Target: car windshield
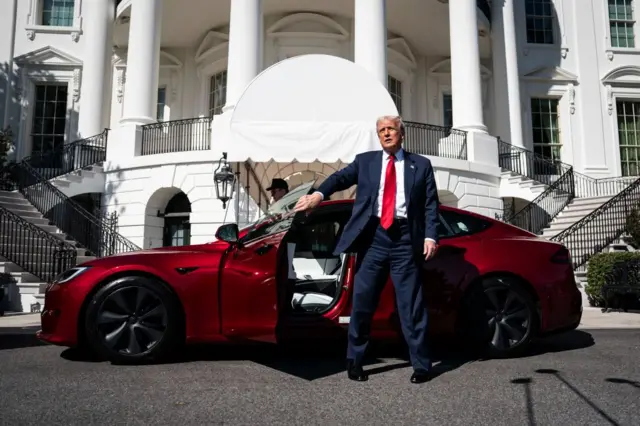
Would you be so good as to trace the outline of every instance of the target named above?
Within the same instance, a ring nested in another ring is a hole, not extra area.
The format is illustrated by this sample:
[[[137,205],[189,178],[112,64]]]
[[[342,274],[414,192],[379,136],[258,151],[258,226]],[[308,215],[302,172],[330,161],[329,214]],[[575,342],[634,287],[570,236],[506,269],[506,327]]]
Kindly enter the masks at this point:
[[[300,185],[289,192],[281,199],[270,206],[267,212],[251,225],[250,224],[248,233],[242,239],[244,242],[289,229],[295,215],[294,208],[300,198],[309,193],[315,183],[315,179],[311,181]]]

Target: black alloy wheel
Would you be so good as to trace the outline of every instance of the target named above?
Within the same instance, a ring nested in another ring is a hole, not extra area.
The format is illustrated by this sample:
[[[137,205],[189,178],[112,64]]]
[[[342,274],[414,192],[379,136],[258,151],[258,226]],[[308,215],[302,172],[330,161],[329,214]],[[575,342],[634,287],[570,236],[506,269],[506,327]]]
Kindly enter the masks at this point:
[[[177,343],[178,330],[180,329],[180,315],[174,295],[160,283],[145,277],[134,276],[117,279],[99,290],[92,299],[87,310],[87,337],[94,351],[108,360],[116,362],[124,362],[150,360],[162,357]]]
[[[535,302],[524,286],[510,278],[493,277],[483,281],[481,285],[476,287],[470,299],[469,314],[467,318],[467,330],[473,342],[491,357],[507,357],[519,355],[526,351],[537,332],[538,322]]]

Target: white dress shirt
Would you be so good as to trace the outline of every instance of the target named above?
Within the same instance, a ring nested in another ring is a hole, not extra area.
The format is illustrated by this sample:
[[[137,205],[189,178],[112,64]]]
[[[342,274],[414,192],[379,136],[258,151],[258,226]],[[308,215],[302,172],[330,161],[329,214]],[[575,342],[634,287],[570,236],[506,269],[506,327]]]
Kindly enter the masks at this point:
[[[405,192],[404,187],[404,150],[400,149],[396,154],[395,160],[396,190],[394,219],[407,219]],[[380,182],[376,203],[374,207],[377,217],[381,218],[382,212],[382,203],[386,178],[386,172],[390,159],[390,155],[383,151],[382,160],[382,164]]]

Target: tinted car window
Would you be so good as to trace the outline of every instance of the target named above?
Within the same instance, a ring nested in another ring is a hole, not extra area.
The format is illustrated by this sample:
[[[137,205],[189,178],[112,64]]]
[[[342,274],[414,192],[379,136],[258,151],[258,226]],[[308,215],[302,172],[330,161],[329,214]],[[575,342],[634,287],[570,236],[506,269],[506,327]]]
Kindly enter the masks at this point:
[[[451,211],[440,211],[441,219],[444,223],[447,229],[446,231],[446,235],[441,235],[441,237],[470,235],[475,234],[484,230],[490,226],[490,222],[481,219],[473,216]]]

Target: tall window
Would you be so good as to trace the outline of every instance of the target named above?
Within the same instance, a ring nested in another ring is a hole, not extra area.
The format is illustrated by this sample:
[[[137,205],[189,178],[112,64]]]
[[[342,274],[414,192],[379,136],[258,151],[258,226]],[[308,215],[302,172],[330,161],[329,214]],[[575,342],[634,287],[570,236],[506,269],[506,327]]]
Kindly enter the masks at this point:
[[[452,94],[443,94],[443,126],[448,127],[453,127],[452,99]]]
[[[560,161],[562,144],[561,143],[559,124],[558,99],[548,98],[531,98],[531,115],[532,123],[534,152],[548,159],[555,161]]]
[[[402,82],[388,75],[388,90],[397,108],[400,115],[402,114]]]
[[[64,143],[66,125],[67,99],[68,85],[44,84],[38,84],[35,88],[35,106],[31,133],[32,143],[32,154],[52,152],[55,148],[61,147]]]
[[[621,166],[622,176],[638,176],[640,173],[640,102],[627,100],[619,100],[616,102],[618,125],[618,132]]]
[[[73,26],[74,16],[74,0],[42,0],[42,14],[41,19],[42,25],[49,26],[59,26],[68,27]]]
[[[221,114],[223,108],[226,102],[227,71],[226,70],[213,75],[210,79],[209,100],[209,116]]]
[[[527,43],[538,44],[554,44],[553,26],[554,22],[554,12],[552,0],[525,0],[527,39]]]
[[[609,14],[609,21],[612,47],[631,48],[635,47],[633,9],[631,0],[608,0]]]
[[[166,101],[166,87],[161,87],[158,89],[157,104],[157,122],[164,121]]]

